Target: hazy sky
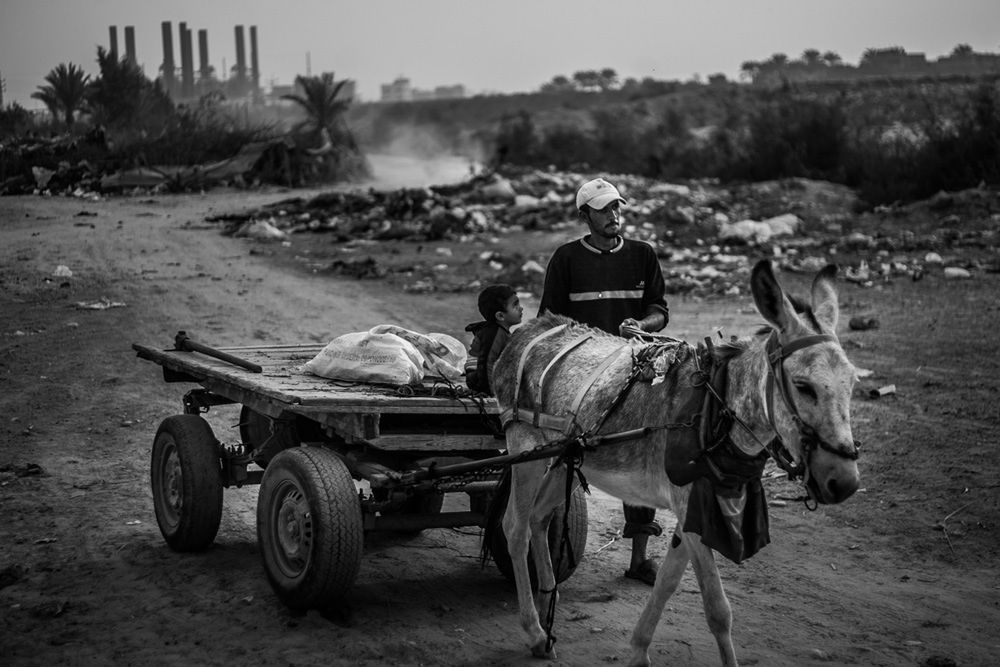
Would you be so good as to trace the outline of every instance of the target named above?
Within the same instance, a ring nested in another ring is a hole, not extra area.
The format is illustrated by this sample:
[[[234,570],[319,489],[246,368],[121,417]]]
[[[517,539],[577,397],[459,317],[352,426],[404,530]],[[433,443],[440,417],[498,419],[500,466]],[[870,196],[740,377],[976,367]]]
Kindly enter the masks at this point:
[[[306,74],[308,54],[312,74],[332,70],[337,78],[355,79],[362,100],[378,100],[381,85],[404,75],[420,90],[461,83],[471,93],[533,91],[556,75],[612,67],[623,78],[687,79],[719,73],[736,78],[742,61],[766,59],[779,52],[797,59],[806,48],[837,52],[846,62],[856,65],[865,49],[897,46],[935,58],[949,54],[956,44],[969,44],[977,51],[1000,52],[1000,0],[637,0],[511,0],[486,2],[479,0],[55,0],[0,0],[0,76],[6,81],[5,104],[14,101],[33,109],[41,105],[29,97],[51,68],[62,62],[74,62],[96,76],[96,46],[109,44],[108,26],[117,24],[119,51],[124,54],[124,26],[135,26],[137,59],[152,78],[162,62],[161,21],[173,21],[175,62],[180,63],[177,24],[183,20],[193,32],[197,67],[197,29],[208,30],[210,62],[218,71],[235,63],[234,25],[246,25],[249,62],[249,26],[257,25],[262,84],[291,83],[296,74]]]

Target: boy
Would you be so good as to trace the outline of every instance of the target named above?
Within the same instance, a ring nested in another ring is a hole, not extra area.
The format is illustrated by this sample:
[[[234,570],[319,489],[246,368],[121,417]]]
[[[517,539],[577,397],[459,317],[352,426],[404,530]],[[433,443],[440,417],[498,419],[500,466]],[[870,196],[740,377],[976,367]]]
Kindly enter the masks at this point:
[[[511,286],[504,284],[490,285],[482,290],[478,298],[478,308],[485,321],[469,324],[465,329],[473,334],[474,338],[465,366],[466,380],[469,388],[477,392],[492,395],[491,378],[492,367],[510,338],[510,327],[521,323],[523,310],[515,290]]]

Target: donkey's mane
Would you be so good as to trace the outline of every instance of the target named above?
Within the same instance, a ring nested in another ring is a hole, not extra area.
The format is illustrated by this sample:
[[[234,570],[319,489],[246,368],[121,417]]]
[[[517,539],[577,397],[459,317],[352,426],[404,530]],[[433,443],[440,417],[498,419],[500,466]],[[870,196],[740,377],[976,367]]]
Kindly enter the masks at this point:
[[[564,324],[576,329],[586,330],[597,336],[607,338],[618,338],[602,330],[577,321],[565,316],[555,314],[548,311],[540,315],[526,325],[541,330],[546,330]]]
[[[714,359],[718,362],[724,362],[732,359],[740,355],[748,349],[753,337],[743,337],[737,339],[735,338],[728,341],[721,342],[714,345]],[[763,332],[757,332],[758,334]]]

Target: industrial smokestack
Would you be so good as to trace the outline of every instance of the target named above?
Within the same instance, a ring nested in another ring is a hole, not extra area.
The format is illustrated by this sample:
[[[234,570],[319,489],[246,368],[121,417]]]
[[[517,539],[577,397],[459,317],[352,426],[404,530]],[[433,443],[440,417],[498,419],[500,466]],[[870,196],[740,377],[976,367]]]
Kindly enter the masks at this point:
[[[113,25],[109,27],[109,53],[112,58],[116,60],[118,59],[117,27]]]
[[[252,91],[255,97],[259,94],[260,76],[258,60],[258,53],[257,30],[257,26],[250,26],[250,33],[251,61]]]
[[[134,26],[126,26],[124,30],[126,55],[128,61],[134,64],[137,62],[135,50],[135,39]]]
[[[163,86],[168,95],[174,96],[175,88],[175,78],[174,74],[175,66],[172,41],[172,27],[170,21],[163,21],[161,25],[163,48],[163,59],[162,72]]]
[[[242,25],[237,25],[235,28],[236,52],[236,67],[237,95],[243,95],[246,91],[246,67],[244,37],[244,29]]]
[[[191,32],[184,21],[179,24],[179,34],[181,53],[182,81],[181,90],[181,96],[184,98],[190,98],[194,96],[194,81],[193,58]]]
[[[201,80],[205,81],[209,80],[211,73],[209,62],[208,41],[207,30],[201,28],[198,32],[199,50],[199,58],[200,66],[199,71]]]

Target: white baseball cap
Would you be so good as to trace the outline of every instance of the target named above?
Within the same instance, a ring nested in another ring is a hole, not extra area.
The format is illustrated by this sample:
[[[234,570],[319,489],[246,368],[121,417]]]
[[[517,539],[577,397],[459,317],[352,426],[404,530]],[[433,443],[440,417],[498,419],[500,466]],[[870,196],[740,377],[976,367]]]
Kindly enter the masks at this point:
[[[606,180],[599,178],[586,182],[581,186],[576,195],[576,205],[577,209],[581,209],[585,204],[596,210],[600,210],[604,208],[613,201],[619,201],[626,205],[626,200],[622,198],[617,188]]]

